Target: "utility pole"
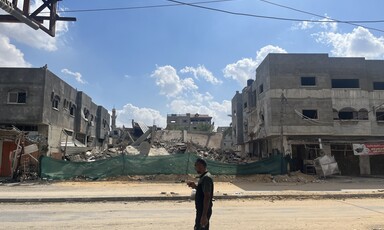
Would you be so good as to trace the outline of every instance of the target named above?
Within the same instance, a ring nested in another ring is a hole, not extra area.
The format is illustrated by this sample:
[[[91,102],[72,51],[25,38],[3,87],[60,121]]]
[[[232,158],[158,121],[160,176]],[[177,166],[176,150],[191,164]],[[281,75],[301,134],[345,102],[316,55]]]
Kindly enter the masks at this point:
[[[284,115],[286,111],[285,110],[285,106],[287,102],[287,98],[285,97],[284,92],[282,92],[281,96],[281,100],[280,117],[280,150],[283,155],[284,153],[284,127]]]

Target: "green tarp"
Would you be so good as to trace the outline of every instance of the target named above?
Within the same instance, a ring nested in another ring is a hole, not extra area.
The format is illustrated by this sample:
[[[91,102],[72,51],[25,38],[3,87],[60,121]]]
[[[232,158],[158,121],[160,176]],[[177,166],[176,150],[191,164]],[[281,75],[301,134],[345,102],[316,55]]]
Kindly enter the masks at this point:
[[[117,157],[91,162],[74,162],[59,160],[43,156],[40,159],[40,177],[55,180],[71,179],[77,177],[83,177],[93,179],[130,175],[178,174],[195,174],[194,163],[197,158],[196,154],[190,153],[165,156],[132,156],[122,155]],[[208,168],[211,173],[215,175],[240,175],[263,174],[270,174],[274,175],[286,173],[286,164],[284,159],[280,156],[274,156],[264,160],[247,164],[230,164],[207,160]]]

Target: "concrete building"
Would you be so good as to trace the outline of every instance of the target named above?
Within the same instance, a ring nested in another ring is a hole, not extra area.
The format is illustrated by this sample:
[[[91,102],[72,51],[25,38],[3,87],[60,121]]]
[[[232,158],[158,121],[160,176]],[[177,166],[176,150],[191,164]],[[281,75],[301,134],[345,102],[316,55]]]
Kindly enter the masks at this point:
[[[42,154],[61,159],[63,148],[74,146],[93,147],[101,147],[107,144],[107,139],[109,132],[110,116],[107,109],[94,103],[88,95],[75,89],[44,67],[42,68],[0,68],[0,127],[5,128],[14,126],[23,131],[28,131],[28,137],[37,141],[40,143],[40,151]],[[8,153],[2,153],[0,148],[0,155]],[[5,142],[5,140],[0,140],[0,142]]]
[[[300,170],[305,171],[313,159],[323,154],[334,155],[342,174],[355,175],[384,174],[384,108],[384,60],[365,60],[365,58],[336,58],[330,57],[326,54],[269,54],[257,68],[255,81],[249,80],[247,85],[240,94],[238,91],[232,100],[232,119],[234,140],[243,153],[262,158],[281,152],[291,155],[291,170]],[[370,150],[361,155],[356,151],[355,146],[364,146]]]
[[[212,117],[202,114],[197,114],[199,113],[193,114],[188,113],[186,114],[168,114],[167,117],[167,125],[166,129],[171,130],[177,130],[198,131],[212,131],[213,129],[213,125],[215,124],[211,124]]]

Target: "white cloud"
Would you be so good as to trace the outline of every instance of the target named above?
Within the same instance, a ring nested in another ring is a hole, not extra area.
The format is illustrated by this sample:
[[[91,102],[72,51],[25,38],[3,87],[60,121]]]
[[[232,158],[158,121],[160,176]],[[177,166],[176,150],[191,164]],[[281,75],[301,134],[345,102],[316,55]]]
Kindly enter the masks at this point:
[[[194,113],[205,114],[212,116],[215,125],[228,126],[232,120],[226,115],[231,113],[231,105],[230,101],[217,102],[209,92],[199,92],[199,88],[194,81],[193,78],[186,78],[184,79],[177,74],[179,72],[173,67],[168,65],[166,66],[157,66],[155,71],[152,73],[151,77],[155,79],[156,84],[159,88],[161,94],[167,96],[167,105],[168,109],[167,113],[178,114]],[[218,83],[214,80],[213,80],[211,72],[202,66],[196,68],[190,67],[186,67],[179,71],[183,74],[192,73],[197,78],[203,78],[207,81]],[[201,84],[206,83],[203,80]]]
[[[176,97],[183,93],[187,93],[185,92],[192,90],[197,90],[199,86],[197,86],[192,78],[181,79],[178,75],[176,69],[173,67],[168,65],[166,66],[157,66],[155,71],[152,73],[151,77],[155,78],[156,80],[156,85],[160,87],[160,94],[165,95],[168,97]]]
[[[297,30],[295,29],[306,30],[314,28],[319,27],[325,30],[330,32],[334,32],[337,31],[338,27],[338,23],[336,22],[326,15],[325,15],[323,19],[317,20],[322,22],[313,22],[305,21],[297,23],[294,24],[292,28],[292,29]]]
[[[10,42],[9,38],[5,36],[0,34],[0,66],[3,67],[29,67],[32,65],[30,64],[24,60],[24,54],[12,44]]]
[[[278,46],[276,46],[268,45],[263,47],[258,51],[257,52],[256,57],[256,61],[257,65],[259,65],[269,53],[287,53],[287,51],[282,48],[281,48]]]
[[[244,58],[234,63],[230,64],[229,64],[223,69],[224,77],[229,78],[231,78],[239,82],[240,85],[243,86],[245,85],[247,80],[250,79],[254,78],[257,65],[257,63],[251,58]]]
[[[23,23],[0,23],[0,33],[6,36],[19,42],[35,48],[42,49],[48,51],[54,51],[58,49],[58,43],[62,35],[68,31],[68,22],[58,21],[56,24],[56,37],[52,37],[44,32],[40,28],[39,30],[35,30],[31,28]],[[36,0],[31,6],[31,12],[32,12],[44,3],[40,0]],[[42,12],[49,12],[46,7]],[[44,22],[46,23],[46,27],[48,27],[48,22]],[[1,11],[2,14],[5,11]]]
[[[208,82],[215,85],[220,84],[223,82],[221,81],[215,77],[214,76],[212,73],[203,66],[200,65],[196,68],[187,66],[180,70],[180,73],[192,73],[196,79],[198,79],[202,78]]]
[[[73,72],[67,69],[62,69],[61,72],[65,74],[69,75],[73,77],[75,77],[76,81],[80,83],[84,84],[87,82],[83,80],[82,77],[81,73],[77,72]]]
[[[162,116],[159,111],[149,108],[140,108],[131,104],[127,104],[120,110],[116,110],[117,117],[116,121],[116,125],[119,127],[126,126],[131,127],[132,121],[132,119],[136,121],[144,122],[146,125],[151,126],[155,124],[156,126],[164,128],[166,127],[166,117]]]
[[[254,79],[255,77],[255,72],[257,67],[262,61],[269,53],[285,53],[287,52],[283,49],[277,46],[268,45],[266,46],[261,48],[256,54],[256,59],[248,58],[244,58],[234,63],[230,64],[229,64],[223,69],[224,77],[229,78],[230,78],[237,81],[241,86],[245,86],[248,79]]]
[[[336,56],[357,57],[365,57],[368,59],[380,59],[384,58],[384,37],[375,37],[369,30],[362,27],[357,27],[350,33],[323,32],[313,34],[317,42],[332,46],[331,53]]]

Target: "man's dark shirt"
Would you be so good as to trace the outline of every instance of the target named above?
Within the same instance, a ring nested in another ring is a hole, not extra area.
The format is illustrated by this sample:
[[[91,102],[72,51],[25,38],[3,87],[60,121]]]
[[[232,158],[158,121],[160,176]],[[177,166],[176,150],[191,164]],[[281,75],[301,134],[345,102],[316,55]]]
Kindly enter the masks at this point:
[[[198,184],[196,189],[195,202],[196,209],[198,212],[202,212],[203,211],[204,201],[204,192],[207,192],[211,194],[210,203],[209,202],[210,206],[209,209],[213,208],[212,207],[212,200],[214,188],[213,180],[211,174],[208,172],[204,172],[199,178]]]

